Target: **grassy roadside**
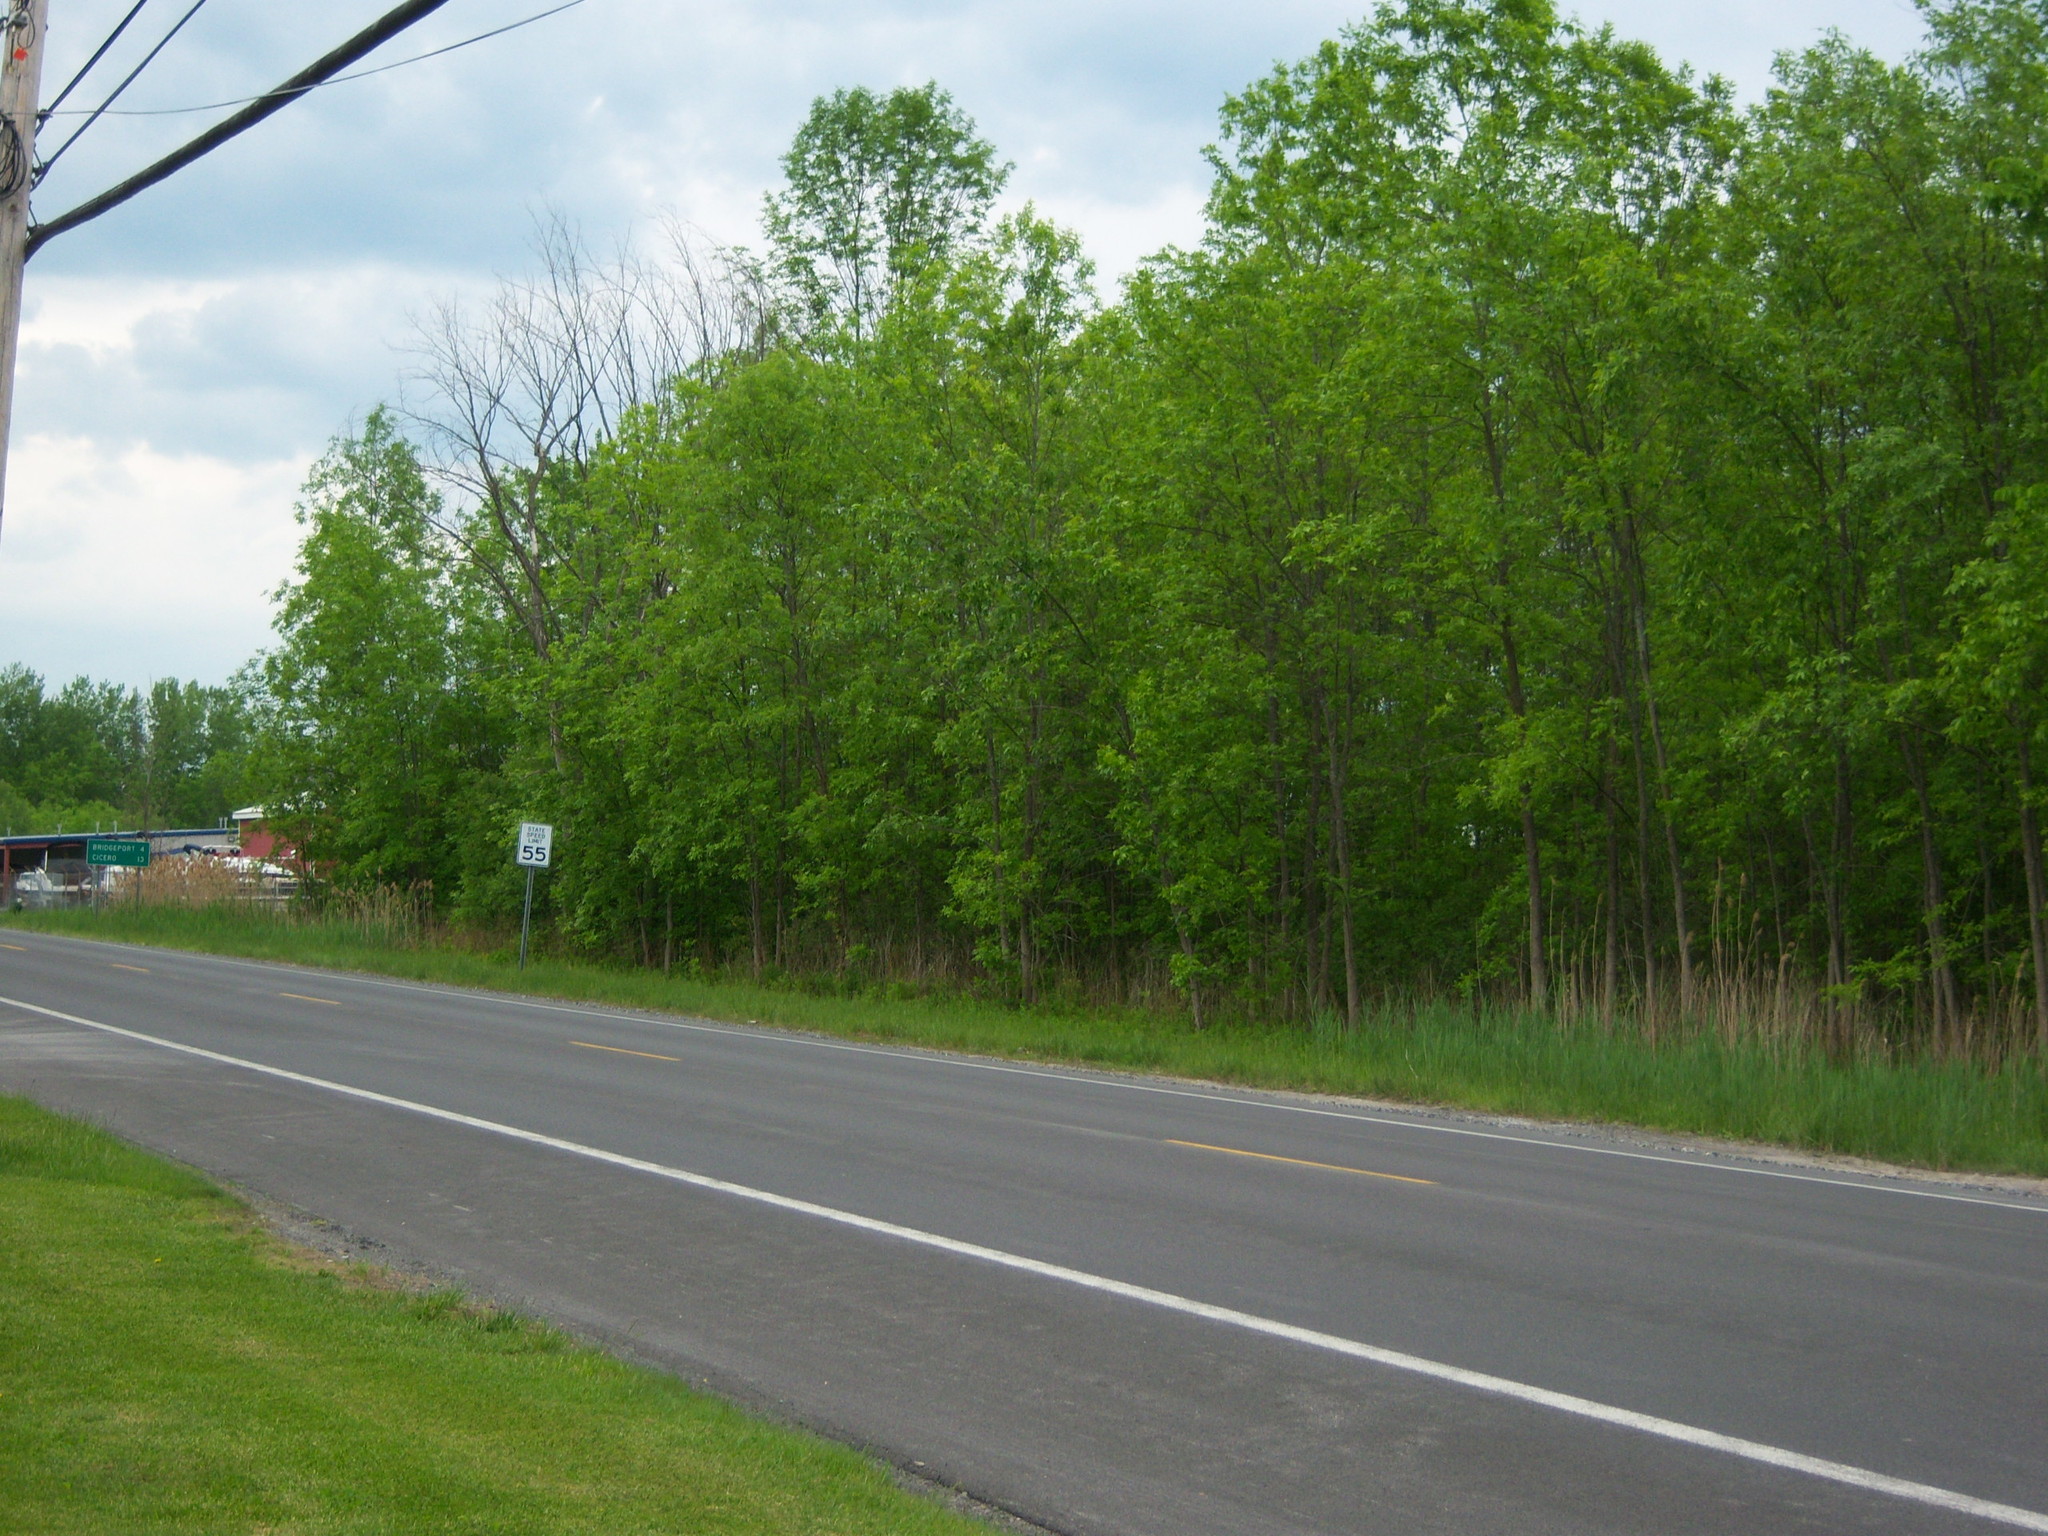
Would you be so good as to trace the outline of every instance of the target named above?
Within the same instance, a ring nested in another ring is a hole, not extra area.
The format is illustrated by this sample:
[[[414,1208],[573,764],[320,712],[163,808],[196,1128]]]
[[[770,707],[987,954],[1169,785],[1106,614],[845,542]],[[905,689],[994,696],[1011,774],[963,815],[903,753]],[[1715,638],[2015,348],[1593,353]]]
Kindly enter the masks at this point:
[[[471,1306],[452,1294],[411,1294],[358,1267],[333,1265],[267,1236],[244,1208],[194,1173],[17,1099],[0,1098],[0,1447],[0,1530],[28,1532],[287,1532],[814,1533],[967,1533],[985,1528],[896,1489],[884,1469],[841,1447],[761,1422],[655,1372],[630,1367],[524,1318]]]
[[[1017,1009],[965,999],[819,996],[796,990],[697,980],[598,964],[542,959],[521,973],[505,958],[447,949],[392,947],[338,926],[283,922],[224,909],[155,908],[9,915],[4,922],[46,931],[368,972],[389,976],[816,1030],[853,1038],[1185,1076],[1235,1084],[1359,1095],[1540,1117],[1625,1123],[1665,1131],[1758,1141],[1934,1168],[2048,1176],[2048,1076],[2036,1062],[1993,1073],[1969,1064],[1922,1060],[1841,1062],[1700,1038],[1656,1045],[1624,1032],[1560,1031],[1543,1020],[1502,1012],[1474,1020],[1465,1010],[1444,1006],[1326,1038],[1291,1029],[1217,1027],[1199,1034],[1174,1021],[1142,1016]]]

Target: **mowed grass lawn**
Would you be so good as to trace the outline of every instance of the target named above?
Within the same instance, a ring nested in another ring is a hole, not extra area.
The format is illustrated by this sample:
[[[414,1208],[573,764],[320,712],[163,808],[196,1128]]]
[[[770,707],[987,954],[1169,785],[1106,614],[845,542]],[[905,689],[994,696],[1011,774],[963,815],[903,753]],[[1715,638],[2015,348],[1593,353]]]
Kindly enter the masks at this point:
[[[361,1269],[330,1265],[269,1237],[242,1206],[198,1175],[20,1100],[0,1097],[0,1531],[15,1533],[641,1533],[965,1533],[987,1529],[897,1488],[884,1469],[843,1448],[757,1420],[660,1374],[624,1364],[531,1320],[474,1306],[451,1294],[410,1294]]]
[[[1731,1138],[1937,1169],[2048,1176],[2048,1073],[2039,1059],[2021,1056],[1995,1072],[1968,1061],[1868,1056],[1838,1061],[1812,1051],[1724,1043],[1712,1034],[1650,1041],[1626,1026],[1563,1028],[1526,1012],[1490,1009],[1476,1020],[1466,1008],[1443,1003],[1370,1019],[1358,1031],[1315,1033],[1287,1026],[1231,1025],[1195,1032],[1181,1020],[1157,1014],[1011,1006],[956,996],[829,995],[550,957],[517,971],[509,957],[464,949],[387,944],[335,923],[290,922],[234,909],[162,907],[5,914],[0,926],[373,973],[391,977],[818,1031],[855,1039],[1193,1078],[1228,1084],[1368,1097],[1541,1118],[1625,1124],[1673,1133]]]

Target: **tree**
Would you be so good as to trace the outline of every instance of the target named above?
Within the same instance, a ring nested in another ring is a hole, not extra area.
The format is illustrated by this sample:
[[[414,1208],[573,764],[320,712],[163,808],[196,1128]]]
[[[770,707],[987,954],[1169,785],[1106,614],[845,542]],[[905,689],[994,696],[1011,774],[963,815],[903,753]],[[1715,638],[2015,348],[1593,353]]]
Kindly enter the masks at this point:
[[[2040,849],[2041,530],[2048,225],[2040,193],[2048,34],[2034,0],[1949,0],[1929,7],[1930,47],[1895,67],[1834,38],[1783,63],[1769,99],[1738,117],[1726,90],[1536,0],[1405,0],[1227,102],[1204,240],[1148,261],[1113,305],[1095,304],[1078,243],[1028,211],[989,223],[1005,170],[943,91],[843,92],[815,104],[767,204],[768,260],[729,254],[669,281],[561,243],[477,325],[449,323],[434,344],[442,505],[405,480],[388,438],[340,446],[317,490],[272,692],[301,738],[302,803],[365,819],[318,828],[364,878],[394,867],[392,826],[546,813],[577,853],[552,885],[558,933],[642,960],[952,979],[1025,1001],[1087,988],[1128,1000],[1175,996],[1197,1024],[1239,1015],[1362,1026],[1407,995],[1453,992],[1579,1019],[1862,1048],[2004,1051],[2048,1018],[2048,884]],[[121,701],[77,698],[119,783],[141,759]],[[418,783],[430,800],[401,811],[391,787]],[[29,706],[0,679],[0,720]]]
[[[763,222],[778,265],[814,327],[842,322],[856,338],[868,335],[896,292],[930,263],[944,264],[981,226],[1009,171],[946,92],[931,83],[878,94],[861,86],[817,99],[782,162],[787,186],[765,200]]]
[[[252,768],[275,820],[289,828],[304,854],[343,881],[433,881],[447,893],[460,870],[464,804],[474,776],[497,769],[503,757],[498,725],[491,712],[473,592],[452,579],[434,527],[438,509],[413,447],[398,435],[388,412],[377,410],[357,434],[337,440],[309,474],[299,518],[306,531],[293,580],[279,592],[278,646],[264,657],[265,733]]]

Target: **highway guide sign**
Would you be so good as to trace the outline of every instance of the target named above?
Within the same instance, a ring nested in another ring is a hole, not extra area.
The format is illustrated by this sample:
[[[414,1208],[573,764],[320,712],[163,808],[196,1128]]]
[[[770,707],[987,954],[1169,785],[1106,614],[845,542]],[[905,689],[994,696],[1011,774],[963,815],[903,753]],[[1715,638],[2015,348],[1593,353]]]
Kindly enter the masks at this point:
[[[86,861],[89,866],[145,867],[150,863],[151,843],[146,839],[122,839],[97,837],[88,840],[86,846]]]
[[[530,868],[550,868],[553,828],[551,824],[534,823],[521,823],[519,830],[516,865]]]

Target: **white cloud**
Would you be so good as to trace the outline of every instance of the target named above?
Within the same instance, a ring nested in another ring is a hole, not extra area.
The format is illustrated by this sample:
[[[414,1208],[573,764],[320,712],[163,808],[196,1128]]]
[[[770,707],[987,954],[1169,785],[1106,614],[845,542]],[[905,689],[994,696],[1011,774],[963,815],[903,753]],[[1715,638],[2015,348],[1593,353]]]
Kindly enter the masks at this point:
[[[77,347],[99,361],[114,353],[133,350],[137,329],[147,321],[173,315],[188,315],[235,290],[235,284],[226,280],[194,281],[163,280],[110,282],[60,277],[33,285],[26,298],[20,341],[25,352],[65,347]]]
[[[267,641],[271,593],[290,574],[297,530],[289,510],[309,462],[302,456],[249,463],[135,446],[113,452],[92,439],[38,435],[13,446],[0,559],[7,571],[7,599],[0,606],[0,655],[62,681],[80,672],[135,682],[166,676],[220,679]]]

